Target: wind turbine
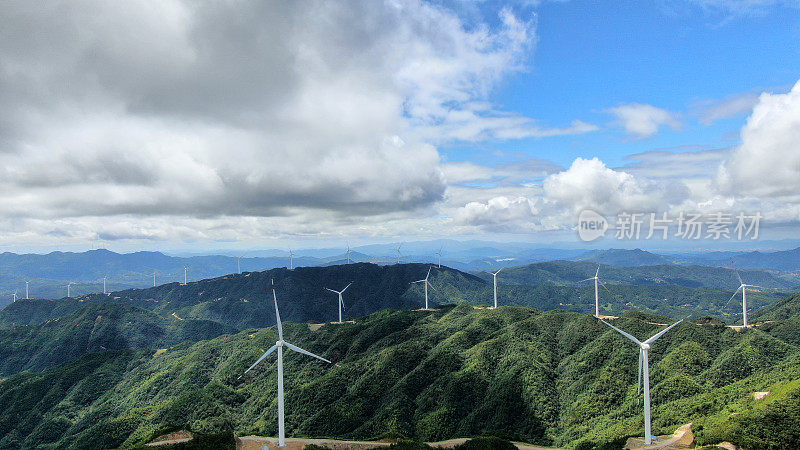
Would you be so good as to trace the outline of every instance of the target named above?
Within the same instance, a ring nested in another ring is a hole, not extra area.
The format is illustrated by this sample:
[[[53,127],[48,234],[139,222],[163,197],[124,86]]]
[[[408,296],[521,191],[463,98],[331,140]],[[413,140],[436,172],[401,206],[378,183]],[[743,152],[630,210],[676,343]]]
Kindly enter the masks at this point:
[[[313,357],[330,364],[330,361],[287,342],[283,340],[282,326],[278,308],[274,286],[273,284],[272,288],[276,314],[276,319],[278,334],[278,341],[244,372],[242,376],[251,370],[268,356],[277,349],[277,370],[278,374],[277,378],[278,388],[278,426],[279,430],[278,447],[285,447],[284,403],[283,368],[283,348],[286,347],[294,351]]]
[[[739,281],[740,281],[740,285],[725,305],[729,304],[740,290],[742,291],[742,306],[743,324],[743,328],[748,328],[749,326],[748,321],[746,287],[750,287],[757,288],[761,288],[761,286],[751,285],[743,283],[743,282],[737,270],[736,274]]]
[[[291,249],[289,249],[290,263],[290,270],[293,270],[293,258],[295,255]]]
[[[639,359],[638,386],[641,386],[643,381],[644,405],[645,443],[645,445],[651,445],[653,440],[651,429],[651,411],[650,396],[649,373],[649,353],[652,343],[658,339],[668,331],[683,321],[682,319],[659,332],[643,342],[640,341],[630,334],[625,332],[605,321],[601,319],[602,322],[632,341],[639,346]]]
[[[154,269],[153,276],[153,287],[157,286],[156,285],[156,272]]]
[[[396,250],[397,256],[396,264],[400,264],[401,254],[400,247],[401,249],[402,243],[401,243],[397,246]]]
[[[16,302],[17,293],[18,292],[14,291],[13,296],[13,302]]]
[[[107,277],[104,277],[103,280],[103,293],[104,295],[107,294],[106,289],[106,281]]]
[[[187,275],[188,271],[188,267],[186,266],[184,266],[184,283],[182,284],[186,285],[188,284],[187,279],[188,281],[188,277]]]
[[[75,282],[69,282],[67,285],[67,297],[71,297],[70,293],[70,289],[71,285],[76,284]]]
[[[434,254],[438,255],[438,259],[437,268],[441,268],[441,259],[443,247],[443,244],[438,251]]]
[[[353,283],[351,281],[345,288],[340,291],[336,291],[332,289],[327,288],[325,289],[329,291],[338,294],[339,312],[339,323],[342,323],[342,312],[344,307],[342,294]]]
[[[25,282],[26,288],[26,299],[29,299],[29,282],[27,281]]]
[[[502,269],[501,267],[497,272],[492,273],[493,277],[494,295],[494,308],[496,309],[498,305],[497,300],[497,276]]]
[[[579,281],[579,283],[585,282],[590,280],[594,280],[595,304],[595,317],[600,317],[599,310],[599,286],[602,285],[604,289],[611,293],[603,282],[599,280],[599,271],[600,267],[598,264],[597,270],[595,276]]]
[[[428,289],[429,285],[432,289],[434,287],[428,282],[429,278],[432,267],[429,267],[429,269],[425,278],[423,279],[412,282],[412,284],[417,283],[423,283],[424,285],[425,301],[425,310],[429,310],[428,293]]]

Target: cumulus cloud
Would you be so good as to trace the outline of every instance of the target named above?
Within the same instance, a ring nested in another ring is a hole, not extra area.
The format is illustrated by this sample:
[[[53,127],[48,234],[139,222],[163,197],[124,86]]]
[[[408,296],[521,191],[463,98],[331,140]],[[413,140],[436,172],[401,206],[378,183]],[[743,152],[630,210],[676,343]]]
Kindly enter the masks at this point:
[[[308,4],[286,1],[239,3],[165,1],[160,2],[129,1],[122,7],[101,2],[75,2],[34,5],[28,2],[2,2],[0,10],[0,116],[0,213],[34,219],[119,216],[130,222],[108,236],[158,236],[136,217],[173,216],[204,219],[218,216],[291,217],[300,223],[308,210],[324,211],[334,215],[373,216],[426,207],[442,199],[446,187],[434,142],[459,138],[456,129],[474,126],[486,137],[509,127],[479,113],[465,122],[457,117],[474,113],[500,78],[523,68],[534,41],[534,23],[503,9],[499,27],[465,23],[451,11],[416,1],[357,1]],[[213,222],[186,224],[213,227]],[[430,131],[439,126],[441,137]]]
[[[666,125],[671,127],[676,130],[680,128],[681,124],[676,118],[674,114],[666,110],[651,105],[645,104],[632,103],[618,106],[607,110],[607,112],[616,116],[616,122],[629,134],[639,138],[649,137],[657,133],[662,125]]]
[[[568,170],[548,176],[544,181],[543,186],[547,199],[556,201],[567,208],[573,214],[587,207],[607,214],[615,214],[621,211],[654,211],[665,210],[669,204],[678,201],[687,194],[686,187],[678,183],[660,184],[644,179],[639,179],[628,173],[609,168],[597,158],[589,159],[577,158]]]
[[[532,228],[538,212],[536,205],[537,200],[524,197],[510,198],[502,196],[492,198],[485,202],[470,202],[456,212],[454,219],[456,224],[463,225],[479,226],[485,229],[499,231],[517,231]]]
[[[782,197],[786,200],[800,201],[800,81],[787,94],[762,94],[741,132],[741,143],[719,169],[717,180],[720,190],[726,193],[766,198],[775,197]]]

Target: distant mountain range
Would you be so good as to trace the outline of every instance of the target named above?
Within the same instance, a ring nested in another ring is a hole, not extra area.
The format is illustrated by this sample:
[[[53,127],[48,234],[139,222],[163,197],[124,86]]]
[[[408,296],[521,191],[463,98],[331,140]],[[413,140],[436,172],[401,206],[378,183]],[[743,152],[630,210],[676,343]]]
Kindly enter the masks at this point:
[[[29,281],[30,297],[35,298],[61,298],[67,296],[67,284],[71,282],[70,291],[72,296],[102,292],[105,277],[107,292],[152,286],[154,274],[156,285],[183,281],[184,267],[188,267],[187,278],[193,280],[212,278],[243,271],[258,271],[290,266],[289,256],[246,256],[239,258],[231,256],[215,255],[179,257],[156,252],[140,252],[121,254],[105,250],[94,250],[82,253],[56,252],[43,255],[4,253],[0,254],[0,307],[11,302],[14,291],[19,299],[25,297],[25,282]],[[439,242],[444,246],[442,264],[464,272],[479,272],[556,260],[593,262],[621,267],[631,267],[660,265],[681,266],[693,265],[768,270],[790,278],[800,273],[800,249],[767,253],[755,252],[740,253],[722,252],[674,254],[657,254],[641,250],[567,250],[535,248],[530,245],[497,244],[492,246],[484,242],[463,242],[444,240],[431,243],[409,243],[401,247],[403,262],[439,262],[429,247]],[[299,253],[292,260],[295,267],[320,267],[345,264],[347,256],[342,249],[338,251]],[[352,262],[369,262],[392,266],[396,261],[395,247],[391,248],[385,245],[362,246],[350,254]]]

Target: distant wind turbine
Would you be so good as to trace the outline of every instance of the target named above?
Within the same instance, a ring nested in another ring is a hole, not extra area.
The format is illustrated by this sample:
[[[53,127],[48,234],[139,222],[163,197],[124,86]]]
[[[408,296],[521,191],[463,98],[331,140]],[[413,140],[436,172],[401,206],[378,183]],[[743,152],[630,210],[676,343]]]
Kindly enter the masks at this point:
[[[437,268],[441,268],[441,259],[443,247],[443,244],[438,251],[434,254],[438,255],[438,259]]]
[[[737,277],[740,282],[740,285],[725,305],[729,304],[740,290],[742,291],[742,306],[743,324],[743,328],[749,328],[748,320],[747,301],[746,288],[750,287],[755,288],[762,288],[760,286],[745,284],[737,271],[736,273]]]
[[[76,284],[75,282],[69,282],[67,285],[67,297],[71,297],[70,293],[70,289],[71,285]]]
[[[14,291],[13,296],[13,302],[16,302],[17,293],[18,292]]]
[[[595,304],[595,317],[600,317],[599,310],[599,286],[602,285],[604,289],[611,293],[603,282],[599,280],[599,271],[600,267],[598,264],[597,270],[595,276],[579,281],[579,283],[585,282],[590,280],[594,280]]]
[[[156,272],[154,269],[153,274],[153,287],[157,286],[156,285]]]
[[[278,447],[285,447],[284,403],[283,356],[283,348],[286,347],[294,351],[313,357],[330,364],[330,361],[296,346],[284,341],[283,337],[281,320],[280,318],[274,286],[272,288],[276,314],[276,319],[278,334],[278,341],[245,371],[243,375],[247,373],[277,349],[277,370],[278,374],[277,378],[278,388],[278,427],[279,431],[278,442]]]
[[[26,288],[26,297],[24,298],[28,299],[30,298],[29,295],[29,282],[27,281],[25,282]]]
[[[429,267],[429,269],[425,278],[423,279],[412,282],[412,284],[419,283],[423,283],[424,287],[425,301],[425,310],[429,310],[428,291],[428,289],[429,285],[432,289],[433,287],[429,282],[429,278],[432,267]]]
[[[343,322],[342,314],[344,306],[343,299],[343,294],[346,290],[352,283],[351,281],[345,288],[340,291],[338,291],[328,288],[325,289],[329,291],[338,294],[339,312],[339,323]]]
[[[184,266],[184,283],[182,284],[187,285],[188,283],[188,267],[186,266]]]
[[[399,264],[400,264],[401,257],[401,253],[400,249],[402,245],[402,243],[401,243],[397,246],[396,250],[397,256],[396,263]]]
[[[291,249],[289,249],[290,263],[290,270],[293,270],[293,258],[295,255]]]
[[[106,289],[106,281],[107,277],[104,277],[103,280],[103,293],[104,295],[107,294]]]
[[[643,381],[644,404],[645,443],[645,445],[651,445],[653,440],[651,429],[651,412],[650,395],[649,372],[649,353],[652,343],[658,339],[668,331],[683,321],[683,319],[669,326],[643,342],[640,341],[630,334],[625,332],[605,321],[601,319],[602,322],[632,341],[639,346],[639,373],[638,371],[639,386]]]
[[[499,270],[493,273],[492,272],[493,277],[494,297],[494,306],[495,310],[498,306],[497,297],[497,276],[502,269],[501,267]]]
[[[347,248],[346,252],[347,264],[351,264],[351,249],[348,242],[347,244]]]

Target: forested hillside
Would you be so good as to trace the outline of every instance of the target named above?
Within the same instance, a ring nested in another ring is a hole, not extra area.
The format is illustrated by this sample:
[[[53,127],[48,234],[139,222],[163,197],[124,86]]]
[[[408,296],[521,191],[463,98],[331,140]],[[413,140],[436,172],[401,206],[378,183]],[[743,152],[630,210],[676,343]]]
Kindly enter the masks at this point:
[[[173,317],[163,317],[143,309],[127,305],[107,303],[101,303],[87,306],[79,311],[35,325],[16,327],[0,331],[0,376],[27,370],[39,370],[72,360],[88,353],[119,350],[169,347],[184,341],[196,341],[210,339],[226,333],[236,333],[236,329],[217,322],[205,320],[183,320]]]
[[[273,281],[288,301],[284,311],[284,319],[296,322],[325,322],[337,319],[336,296],[324,288],[341,289],[349,283],[353,283],[344,296],[346,318],[356,318],[384,309],[415,309],[425,305],[422,285],[410,283],[424,277],[431,266],[423,264],[406,264],[383,266],[365,263],[322,267],[303,267],[292,270],[281,268],[263,272],[248,272],[183,284],[173,283],[152,288],[123,290],[109,295],[95,294],[56,300],[21,300],[0,311],[0,328],[36,324],[75,312],[90,304],[112,302],[146,309],[164,317],[179,317],[185,319],[210,320],[239,329],[268,326],[275,322],[267,291]],[[602,265],[601,274],[607,281],[608,291],[601,289],[601,313],[611,315],[633,310],[673,317],[691,317],[712,316],[730,323],[740,320],[741,310],[739,300],[728,301],[737,285],[730,288],[707,287],[696,279],[707,279],[711,285],[723,284],[713,277],[723,275],[735,278],[734,272],[702,267],[686,268],[659,266],[655,268],[682,270],[694,277],[694,282],[668,277],[658,278],[659,283],[634,275],[648,273],[646,268],[621,268]],[[591,263],[554,262],[509,269],[499,274],[498,300],[501,305],[529,306],[543,310],[559,309],[589,313],[594,311],[594,292],[591,283],[575,284],[577,280],[593,275],[597,267]],[[432,304],[459,304],[488,305],[492,300],[492,285],[485,280],[447,267],[432,267],[429,294]],[[784,297],[788,291],[773,289],[749,290],[749,307],[753,312]],[[774,284],[781,285],[782,280],[763,272],[757,272]],[[745,279],[758,277],[744,272]],[[668,281],[685,284],[681,285],[662,284]]]
[[[489,310],[463,305],[433,311],[381,311],[351,324],[327,325],[314,333],[303,324],[285,324],[286,339],[334,361],[334,366],[293,354],[286,356],[288,435],[369,439],[389,435],[435,440],[451,437],[491,434],[547,445],[569,446],[621,442],[628,436],[641,434],[641,408],[636,399],[636,347],[590,316],[560,311],[541,312],[528,308],[511,307]],[[276,434],[275,359],[271,358],[241,380],[237,377],[277,338],[273,328],[246,331],[192,344],[184,343],[154,356],[153,351],[95,353],[39,374],[18,374],[5,380],[0,391],[0,444],[4,449],[49,444],[62,448],[127,446],[142,442],[166,431],[183,428],[206,433],[230,429],[240,434]],[[800,369],[799,348],[756,329],[738,332],[724,326],[687,322],[676,327],[654,345],[651,357],[655,433],[666,433],[692,421],[700,444],[727,440],[752,448],[786,448],[799,434]],[[670,320],[631,312],[614,323],[644,339]],[[765,401],[752,400],[754,391],[772,391]]]
[[[640,285],[675,285],[689,287],[705,287],[721,289],[736,289],[740,283],[734,270],[727,268],[691,265],[687,266],[663,265],[627,267],[600,264],[600,278],[606,283]],[[594,276],[598,267],[597,263],[586,261],[553,261],[508,268],[500,272],[498,279],[508,283],[534,285],[545,284],[570,285]],[[745,283],[757,285],[767,288],[788,289],[800,285],[800,279],[796,275],[786,274],[782,275],[764,271],[752,270],[745,270],[739,272]],[[491,279],[491,275],[484,272],[478,275],[485,279]]]

